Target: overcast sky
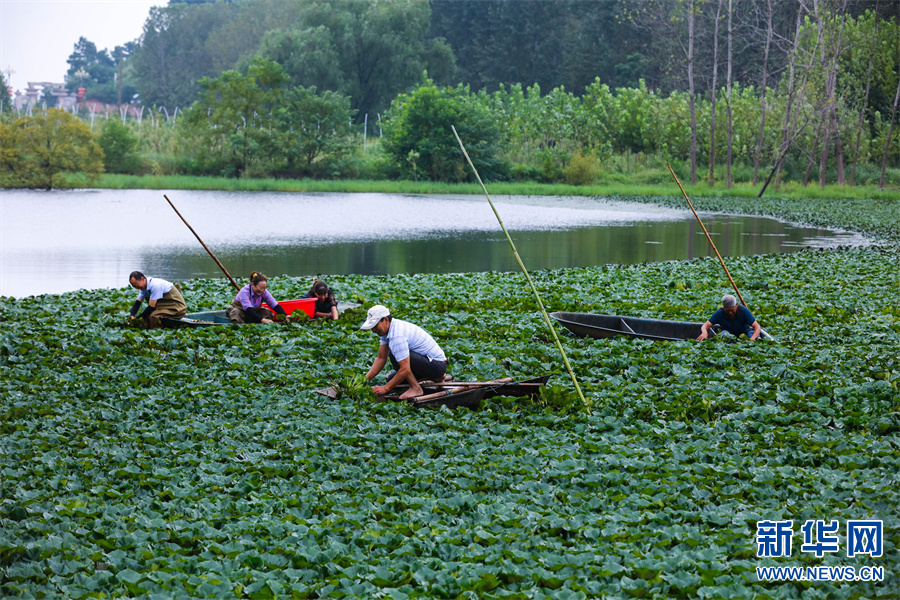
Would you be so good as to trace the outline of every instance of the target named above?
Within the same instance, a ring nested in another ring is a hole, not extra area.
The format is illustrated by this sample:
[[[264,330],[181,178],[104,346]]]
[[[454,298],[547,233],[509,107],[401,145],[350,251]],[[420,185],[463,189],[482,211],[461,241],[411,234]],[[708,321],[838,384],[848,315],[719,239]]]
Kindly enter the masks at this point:
[[[67,60],[79,38],[83,36],[97,46],[98,50],[114,48],[140,37],[146,19],[152,6],[166,6],[167,0],[0,0],[0,69],[15,90],[24,91],[28,82],[63,82],[68,67]]]

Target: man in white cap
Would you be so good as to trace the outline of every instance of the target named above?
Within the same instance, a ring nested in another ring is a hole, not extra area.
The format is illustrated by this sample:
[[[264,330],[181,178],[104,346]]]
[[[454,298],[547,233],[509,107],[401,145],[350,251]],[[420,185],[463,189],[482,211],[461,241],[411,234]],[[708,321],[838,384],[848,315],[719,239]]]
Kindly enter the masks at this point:
[[[746,307],[737,304],[736,298],[732,295],[728,294],[722,298],[722,306],[701,327],[701,333],[697,339],[702,341],[709,336],[708,328],[718,324],[723,329],[736,336],[745,334],[752,340],[757,340],[763,330],[755,318]]]
[[[360,327],[364,330],[371,330],[381,338],[378,354],[366,377],[371,380],[380,373],[389,359],[396,373],[389,377],[385,386],[373,386],[373,391],[378,395],[384,395],[399,384],[408,383],[409,389],[401,395],[401,399],[413,398],[424,394],[419,380],[443,381],[447,366],[447,358],[432,336],[418,326],[402,320],[393,318],[387,308],[381,305],[374,305],[368,311],[366,320]]]

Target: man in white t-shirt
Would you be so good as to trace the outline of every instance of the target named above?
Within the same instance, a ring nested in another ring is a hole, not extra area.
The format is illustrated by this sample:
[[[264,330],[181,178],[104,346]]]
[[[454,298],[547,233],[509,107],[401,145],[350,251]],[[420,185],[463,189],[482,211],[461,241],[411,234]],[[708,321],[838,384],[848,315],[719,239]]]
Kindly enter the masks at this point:
[[[160,278],[146,277],[141,271],[133,271],[129,277],[129,284],[139,292],[131,310],[130,315],[132,320],[139,316],[143,318],[147,328],[158,328],[162,326],[161,318],[165,317],[179,319],[186,315],[186,304],[179,288],[172,283]],[[144,299],[148,300],[148,307],[139,315],[137,314]]]
[[[389,359],[396,372],[384,386],[374,386],[373,390],[378,395],[384,395],[396,386],[405,382],[409,384],[409,389],[401,395],[401,400],[423,395],[419,380],[443,381],[446,371],[448,361],[443,351],[429,334],[421,328],[411,323],[393,318],[387,308],[381,305],[375,305],[368,310],[366,321],[361,325],[361,329],[371,330],[381,338],[378,355],[366,376],[370,381],[380,373]]]

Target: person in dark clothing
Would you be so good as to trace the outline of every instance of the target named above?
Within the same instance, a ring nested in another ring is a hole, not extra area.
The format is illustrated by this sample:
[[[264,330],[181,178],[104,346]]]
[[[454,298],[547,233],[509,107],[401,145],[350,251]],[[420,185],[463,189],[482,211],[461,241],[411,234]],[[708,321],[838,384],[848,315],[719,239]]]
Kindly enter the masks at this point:
[[[307,298],[316,298],[314,313],[314,317],[329,317],[334,320],[338,320],[339,316],[336,299],[334,294],[330,287],[323,281],[317,280],[306,295]]]
[[[701,327],[701,333],[697,339],[702,341],[709,336],[709,328],[716,325],[736,336],[746,334],[749,339],[754,340],[758,339],[762,331],[761,327],[755,318],[746,307],[737,304],[736,298],[729,294],[723,297],[721,307]]]

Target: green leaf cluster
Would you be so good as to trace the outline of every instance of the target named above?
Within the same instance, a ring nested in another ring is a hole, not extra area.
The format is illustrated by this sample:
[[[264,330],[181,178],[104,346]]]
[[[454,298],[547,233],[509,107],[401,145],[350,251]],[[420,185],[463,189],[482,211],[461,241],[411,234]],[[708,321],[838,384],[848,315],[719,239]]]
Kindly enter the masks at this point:
[[[522,274],[510,273],[328,277],[338,297],[362,301],[364,306],[339,320],[266,326],[144,331],[122,327],[133,295],[128,288],[0,300],[0,595],[7,597],[168,597],[651,598],[894,598],[898,583],[900,432],[900,320],[896,243],[731,259],[728,264],[753,312],[777,342],[728,344],[561,337],[593,412],[559,410],[570,384]],[[431,332],[449,355],[452,375],[463,381],[554,372],[548,391],[535,403],[497,397],[477,410],[416,410],[404,404],[325,398],[311,391],[341,380],[351,389],[377,353],[378,338],[359,328],[366,307],[377,302]],[[677,262],[535,272],[534,280],[548,308],[701,321],[728,289],[714,258]],[[819,582],[812,586],[757,582],[754,567],[783,563],[756,558],[755,523],[763,519],[883,519],[884,557],[870,561],[799,553],[795,536],[791,565],[884,566],[885,582]],[[190,280],[181,285],[191,309],[222,308],[232,296],[225,280]],[[309,289],[305,278],[271,277],[270,289],[276,297],[294,297]],[[670,281],[691,281],[691,286],[667,287]]]

